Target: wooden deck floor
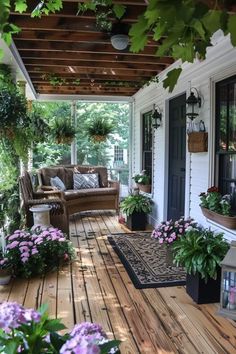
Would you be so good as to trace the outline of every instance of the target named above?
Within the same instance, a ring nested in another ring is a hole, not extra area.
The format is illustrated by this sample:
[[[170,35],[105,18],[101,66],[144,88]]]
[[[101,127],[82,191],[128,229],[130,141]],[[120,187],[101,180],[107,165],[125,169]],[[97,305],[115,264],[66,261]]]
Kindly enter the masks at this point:
[[[186,293],[184,287],[171,287],[167,288],[138,290],[134,288],[123,266],[107,241],[106,235],[112,232],[124,232],[117,222],[117,217],[110,212],[103,212],[99,213],[86,213],[82,215],[77,215],[72,218],[70,227],[71,233],[71,239],[77,250],[77,259],[70,265],[65,267],[58,272],[50,273],[43,279],[36,278],[29,281],[17,279],[7,286],[0,286],[0,301],[17,301],[28,307],[36,307],[42,303],[48,303],[50,315],[62,318],[69,329],[76,323],[87,320],[100,323],[110,338],[114,337],[122,339],[121,354],[130,354],[143,353],[147,354],[182,353],[190,354],[201,353],[208,354],[215,353],[219,354],[236,353],[236,323],[216,315],[217,304],[196,306]]]

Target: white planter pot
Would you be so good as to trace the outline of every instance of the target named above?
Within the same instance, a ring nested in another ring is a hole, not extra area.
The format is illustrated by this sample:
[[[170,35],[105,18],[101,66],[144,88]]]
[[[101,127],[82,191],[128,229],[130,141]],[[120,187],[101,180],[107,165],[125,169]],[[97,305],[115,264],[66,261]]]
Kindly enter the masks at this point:
[[[46,228],[50,226],[51,226],[50,221],[50,216],[49,211],[50,213],[51,206],[44,204],[36,206],[30,208],[30,211],[33,212],[34,224],[34,226],[39,225]]]

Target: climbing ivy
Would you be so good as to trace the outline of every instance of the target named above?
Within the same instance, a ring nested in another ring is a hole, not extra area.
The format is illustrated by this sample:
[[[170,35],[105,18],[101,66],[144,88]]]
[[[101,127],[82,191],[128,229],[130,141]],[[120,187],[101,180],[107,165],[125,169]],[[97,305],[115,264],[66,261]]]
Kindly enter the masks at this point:
[[[85,12],[88,10],[94,11],[95,12],[96,20],[97,27],[100,29],[108,32],[112,30],[112,21],[110,17],[113,17],[119,20],[123,17],[126,11],[126,7],[122,4],[113,3],[113,1],[111,0],[90,0],[85,3],[83,2],[84,3],[79,2],[78,6],[78,10],[77,15],[81,12]]]

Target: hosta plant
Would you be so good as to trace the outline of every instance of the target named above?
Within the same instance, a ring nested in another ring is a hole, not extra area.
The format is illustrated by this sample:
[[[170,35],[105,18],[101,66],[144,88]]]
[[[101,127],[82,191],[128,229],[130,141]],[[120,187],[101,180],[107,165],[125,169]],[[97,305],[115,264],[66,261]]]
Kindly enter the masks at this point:
[[[223,233],[216,233],[209,229],[199,227],[197,228],[189,228],[184,235],[177,240],[173,245],[174,255],[174,262],[179,266],[183,266],[188,274],[193,274],[199,273],[203,279],[207,282],[208,278],[216,279],[217,275],[217,271],[219,268],[220,264],[223,259],[229,248],[229,245],[225,239]]]
[[[120,204],[120,207],[123,212],[128,216],[131,215],[136,212],[143,212],[147,214],[151,212],[152,208],[151,202],[150,198],[140,194],[136,194],[138,195],[130,195],[125,198]]]

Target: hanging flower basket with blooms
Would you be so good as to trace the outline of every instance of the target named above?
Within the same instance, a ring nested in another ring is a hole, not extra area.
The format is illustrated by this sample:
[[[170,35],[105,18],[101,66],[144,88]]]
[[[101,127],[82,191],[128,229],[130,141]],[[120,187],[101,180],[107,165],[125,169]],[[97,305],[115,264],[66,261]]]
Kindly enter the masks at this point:
[[[157,227],[153,230],[152,234],[152,238],[153,238],[157,239],[160,244],[164,244],[169,245],[176,241],[179,238],[184,235],[185,231],[190,227],[194,227],[198,224],[191,218],[186,219],[182,218],[178,219],[180,220],[175,221],[171,220],[167,221],[164,221],[157,225]]]
[[[0,338],[1,336],[0,347],[1,353],[9,353],[13,354],[22,353],[43,353],[66,354],[86,353],[103,354],[116,354],[120,353],[118,347],[121,341],[115,340],[109,340],[107,336],[100,325],[86,322],[76,325],[71,332],[63,335],[57,332],[66,328],[60,319],[50,319],[47,312],[47,306],[43,305],[37,310],[31,309],[27,309],[15,302],[4,302],[0,304]]]
[[[16,230],[13,234],[6,237],[7,241],[7,247],[6,245],[7,252],[6,256],[12,267],[13,275],[16,276],[20,276],[28,278],[36,275],[40,275],[59,266],[62,263],[67,262],[74,257],[74,250],[72,245],[62,232],[56,228],[52,227],[46,228],[47,229],[37,226],[30,230]]]

